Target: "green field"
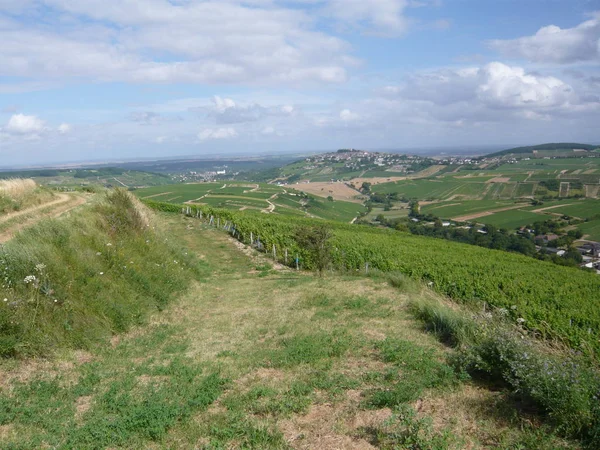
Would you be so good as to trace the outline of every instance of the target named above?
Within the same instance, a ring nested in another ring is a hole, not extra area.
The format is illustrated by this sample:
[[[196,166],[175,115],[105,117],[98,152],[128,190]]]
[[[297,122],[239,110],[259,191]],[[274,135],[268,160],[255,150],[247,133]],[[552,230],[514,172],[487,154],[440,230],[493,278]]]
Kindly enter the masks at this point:
[[[360,214],[364,209],[363,205],[341,201],[332,202],[320,197],[306,196],[291,189],[269,184],[256,183],[230,182],[226,183],[202,183],[170,185],[139,189],[135,191],[136,195],[141,198],[167,202],[204,204],[214,207],[235,210],[251,209],[280,215],[312,217],[338,221],[349,222]]]
[[[586,239],[597,241],[600,241],[600,220],[593,220],[577,226],[578,229],[584,233]]]
[[[445,219],[450,219],[454,217],[462,216],[490,210],[497,209],[514,205],[516,203],[509,201],[483,200],[472,200],[474,201],[455,202],[453,201],[441,203],[435,203],[420,207],[423,214],[432,214]]]
[[[538,221],[543,221],[548,219],[548,216],[519,209],[504,211],[482,217],[474,220],[482,223],[494,225],[499,228],[510,230]]]

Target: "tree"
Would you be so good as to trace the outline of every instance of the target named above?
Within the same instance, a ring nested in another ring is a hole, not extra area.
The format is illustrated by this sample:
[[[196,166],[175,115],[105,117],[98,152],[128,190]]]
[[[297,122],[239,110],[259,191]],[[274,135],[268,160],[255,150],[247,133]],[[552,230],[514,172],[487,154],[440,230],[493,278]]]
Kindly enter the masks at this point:
[[[330,240],[332,236],[331,230],[325,224],[320,224],[312,226],[301,226],[296,232],[296,240],[301,248],[306,250],[312,263],[317,270],[320,276],[322,276],[323,271],[330,262],[332,254],[332,249]]]
[[[332,196],[330,194],[327,198],[328,201],[333,202],[334,200]]]

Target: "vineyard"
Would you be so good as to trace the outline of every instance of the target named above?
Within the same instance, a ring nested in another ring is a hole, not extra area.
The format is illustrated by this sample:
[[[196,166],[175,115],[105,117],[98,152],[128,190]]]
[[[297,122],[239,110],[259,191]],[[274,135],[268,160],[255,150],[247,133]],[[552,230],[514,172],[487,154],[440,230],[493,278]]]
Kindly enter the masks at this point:
[[[597,354],[599,350],[600,313],[598,295],[600,291],[600,278],[593,274],[536,260],[520,255],[396,232],[340,223],[327,222],[333,232],[333,269],[352,271],[379,270],[384,272],[397,271],[426,282],[437,291],[474,308],[491,307],[498,309],[523,323],[527,329],[544,338],[562,342],[587,354]],[[216,209],[209,206],[185,206],[146,200],[148,206],[161,211],[183,213],[206,221],[227,231],[241,241],[271,254],[273,258],[291,266],[296,264],[305,269],[314,268],[310,255],[296,244],[295,238],[297,227],[315,225],[315,220]]]

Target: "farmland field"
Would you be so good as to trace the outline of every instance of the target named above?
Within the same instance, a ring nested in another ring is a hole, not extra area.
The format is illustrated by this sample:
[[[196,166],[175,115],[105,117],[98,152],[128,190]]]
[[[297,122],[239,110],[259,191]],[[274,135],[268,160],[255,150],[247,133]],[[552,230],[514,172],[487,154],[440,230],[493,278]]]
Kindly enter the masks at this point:
[[[545,220],[549,218],[545,215],[519,209],[503,211],[484,217],[478,218],[477,221],[480,222],[493,225],[499,228],[503,228],[509,230],[517,228],[533,222]]]
[[[331,201],[321,197],[306,195],[289,188],[269,184],[236,182],[208,183],[180,184],[153,187],[136,190],[136,195],[141,198],[168,202],[200,204],[233,210],[250,210],[261,211],[275,214],[311,217],[349,222],[360,214],[365,208],[359,203],[353,203],[339,200]],[[353,193],[357,193],[344,185],[339,184]]]
[[[577,226],[577,228],[583,232],[586,239],[597,241],[600,241],[600,219],[590,221],[583,224]]]
[[[479,201],[475,200],[473,201],[456,202],[452,201],[443,203],[434,203],[421,207],[421,212],[424,214],[432,214],[444,219],[450,219],[454,217],[477,213],[506,207],[514,205],[514,202],[507,201],[481,200]]]

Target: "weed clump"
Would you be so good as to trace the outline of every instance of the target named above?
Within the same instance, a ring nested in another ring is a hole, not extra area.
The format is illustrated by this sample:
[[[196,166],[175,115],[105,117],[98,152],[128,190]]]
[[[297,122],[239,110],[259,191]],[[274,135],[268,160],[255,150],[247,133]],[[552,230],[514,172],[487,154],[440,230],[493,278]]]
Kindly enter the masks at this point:
[[[412,311],[425,325],[426,329],[432,331],[443,341],[456,348],[457,352],[450,357],[450,363],[458,373],[508,388],[514,397],[534,407],[552,423],[562,435],[579,438],[592,448],[600,447],[600,373],[590,360],[573,351],[566,353],[546,349],[525,335],[523,330],[508,323],[504,311],[474,315],[462,314],[445,306],[428,302],[412,303]]]

